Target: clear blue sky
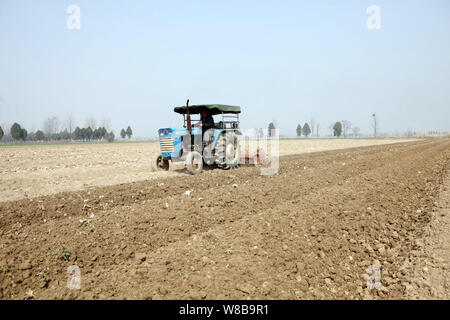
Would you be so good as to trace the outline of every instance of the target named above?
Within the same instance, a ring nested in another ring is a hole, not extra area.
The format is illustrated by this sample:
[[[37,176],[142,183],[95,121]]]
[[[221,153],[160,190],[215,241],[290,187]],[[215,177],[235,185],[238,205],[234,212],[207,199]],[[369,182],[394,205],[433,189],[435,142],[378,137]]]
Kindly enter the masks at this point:
[[[329,133],[328,126],[333,121],[347,119],[367,133],[371,132],[371,114],[377,112],[382,132],[401,132],[410,128],[416,130],[450,130],[450,0],[411,1],[357,0],[325,1],[102,1],[95,0],[45,1],[0,0],[0,124],[18,122],[29,129],[40,129],[46,117],[57,116],[62,122],[71,112],[82,126],[87,117],[94,116],[100,121],[105,116],[110,117],[115,133],[130,123],[136,136],[154,136],[158,127],[178,126],[182,119],[173,113],[173,107],[184,104],[188,97],[193,104],[216,103],[239,105],[243,107],[241,122],[244,128],[267,127],[268,122],[275,120],[282,134],[294,134],[296,125],[314,118],[320,125],[322,135]],[[71,30],[66,27],[67,7],[73,3],[81,8],[81,30]],[[374,4],[381,8],[381,30],[371,30],[366,27],[367,7]]]

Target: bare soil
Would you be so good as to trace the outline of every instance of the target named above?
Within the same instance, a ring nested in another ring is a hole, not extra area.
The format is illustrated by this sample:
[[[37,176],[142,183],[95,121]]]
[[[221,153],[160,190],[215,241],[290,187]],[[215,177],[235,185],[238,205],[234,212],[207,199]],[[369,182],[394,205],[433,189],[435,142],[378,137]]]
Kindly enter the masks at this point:
[[[281,157],[278,175],[260,176],[260,168],[244,167],[232,171],[210,170],[196,176],[182,175],[60,193],[0,203],[0,299],[89,299],[94,298],[119,299],[400,299],[414,297],[414,290],[418,290],[416,270],[419,260],[412,259],[412,253],[431,226],[437,211],[448,218],[448,211],[440,211],[443,184],[448,174],[450,155],[450,140],[425,140],[413,142],[355,148]],[[372,264],[381,268],[381,290],[367,288],[367,268]],[[81,271],[81,290],[67,289],[67,267],[77,265]],[[411,261],[411,268],[405,265],[405,261]],[[447,277],[448,269],[439,275]],[[443,252],[440,259],[449,259]],[[448,285],[441,289],[448,294]],[[423,297],[424,291],[415,294]],[[64,246],[66,254],[60,254]]]
[[[51,145],[0,146],[0,202],[53,194],[66,191],[81,190],[99,186],[106,186],[145,180],[156,179],[162,177],[177,176],[179,172],[151,172],[151,158],[159,153],[159,142],[144,142],[142,143],[106,143]],[[398,139],[309,139],[307,140],[281,140],[279,147],[280,155],[296,154],[363,146],[393,143],[403,141]]]
[[[435,206],[430,213],[430,223],[424,228],[421,236],[415,241],[411,251],[404,264],[404,272],[408,274],[412,280],[404,285],[407,286],[406,297],[410,299],[450,299],[450,171],[448,167],[447,176],[442,186]]]

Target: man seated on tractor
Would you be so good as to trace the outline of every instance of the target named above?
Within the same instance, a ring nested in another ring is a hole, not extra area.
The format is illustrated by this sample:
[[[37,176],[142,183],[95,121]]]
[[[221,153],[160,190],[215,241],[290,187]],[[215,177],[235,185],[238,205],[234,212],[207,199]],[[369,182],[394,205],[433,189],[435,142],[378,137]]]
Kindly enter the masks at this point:
[[[203,134],[209,129],[214,128],[214,126],[215,126],[213,117],[209,111],[204,110],[204,111],[201,112],[201,116],[202,130]]]
[[[213,130],[209,131],[207,130],[211,129],[215,129],[215,125],[213,117],[209,111],[205,110],[204,109],[201,113],[201,118],[199,123],[194,126],[199,127],[203,128],[202,129],[202,133],[203,141],[204,146],[208,146],[210,143],[212,139],[213,135]],[[206,135],[205,137],[205,133],[207,133]]]

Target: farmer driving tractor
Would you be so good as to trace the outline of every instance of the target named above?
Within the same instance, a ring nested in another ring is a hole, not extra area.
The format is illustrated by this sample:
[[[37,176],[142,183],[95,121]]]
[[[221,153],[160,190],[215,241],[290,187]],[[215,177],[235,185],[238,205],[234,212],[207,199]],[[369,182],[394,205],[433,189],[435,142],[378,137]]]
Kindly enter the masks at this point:
[[[215,127],[214,120],[212,114],[207,110],[203,110],[201,113],[201,117],[199,122],[198,123],[193,125],[195,127],[200,127],[202,128],[202,132],[203,142],[204,146],[208,146],[213,138],[214,132],[213,130],[207,131],[210,129],[214,129]]]
[[[213,117],[209,111],[205,110],[204,109],[201,113],[201,122],[199,122],[199,123],[202,128],[203,134],[209,129],[214,128],[214,121]]]

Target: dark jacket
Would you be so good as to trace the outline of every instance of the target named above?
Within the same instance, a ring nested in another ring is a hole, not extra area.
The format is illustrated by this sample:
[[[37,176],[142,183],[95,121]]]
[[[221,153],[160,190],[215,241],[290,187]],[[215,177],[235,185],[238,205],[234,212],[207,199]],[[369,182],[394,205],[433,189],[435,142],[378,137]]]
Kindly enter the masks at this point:
[[[202,131],[205,132],[209,129],[214,128],[214,120],[212,115],[207,115],[204,119],[203,117],[201,118],[202,122]]]

